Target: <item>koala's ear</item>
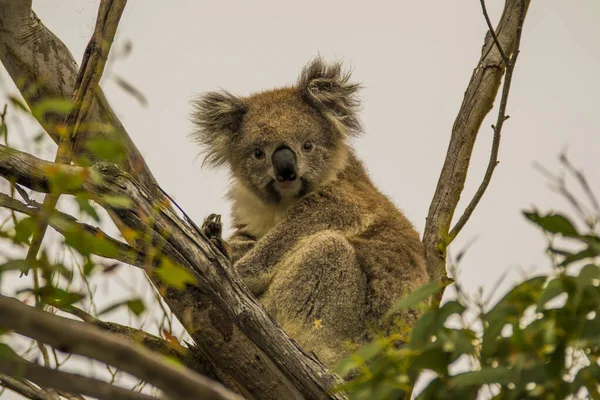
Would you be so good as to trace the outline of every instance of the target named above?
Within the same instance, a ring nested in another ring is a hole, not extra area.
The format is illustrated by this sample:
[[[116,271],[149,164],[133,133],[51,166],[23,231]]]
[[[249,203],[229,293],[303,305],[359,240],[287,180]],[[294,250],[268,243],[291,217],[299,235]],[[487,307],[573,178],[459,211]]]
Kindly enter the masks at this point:
[[[194,107],[194,111],[192,115],[192,122],[199,128],[192,134],[193,138],[203,146],[204,162],[214,167],[224,164],[227,161],[226,156],[228,153],[231,140],[238,134],[244,116],[247,110],[243,100],[225,91],[219,92],[210,92],[203,94],[193,102]]]
[[[358,96],[359,84],[349,82],[350,78],[350,72],[343,72],[341,63],[326,64],[321,57],[317,57],[304,67],[298,81],[298,86],[305,100],[322,112],[343,134],[354,136],[362,133],[362,127],[358,115],[360,104]]]

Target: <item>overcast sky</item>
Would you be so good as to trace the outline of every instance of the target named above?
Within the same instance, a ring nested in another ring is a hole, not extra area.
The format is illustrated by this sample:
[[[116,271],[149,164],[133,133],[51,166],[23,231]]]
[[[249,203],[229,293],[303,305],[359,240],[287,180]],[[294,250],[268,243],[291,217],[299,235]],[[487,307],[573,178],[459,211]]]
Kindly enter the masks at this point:
[[[190,140],[189,101],[196,93],[222,88],[242,95],[294,82],[303,65],[319,53],[327,59],[342,59],[353,71],[353,79],[364,84],[362,117],[367,133],[353,143],[379,188],[393,199],[422,234],[426,215],[445,155],[452,126],[480,51],[487,28],[477,0],[424,2],[406,1],[351,2],[346,0],[289,2],[275,1],[171,1],[129,0],[117,33],[116,50],[129,41],[134,45],[130,55],[111,64],[102,85],[111,103],[158,180],[198,224],[209,213],[222,213],[227,224],[229,206],[224,199],[227,182],[226,173],[201,169],[199,150]],[[546,0],[532,3],[526,21],[519,60],[514,75],[507,113],[512,117],[504,125],[499,164],[486,195],[450,250],[453,255],[475,240],[460,264],[460,283],[472,294],[481,286],[487,294],[504,272],[509,271],[501,291],[527,274],[549,271],[550,265],[544,254],[546,239],[522,217],[521,210],[536,206],[543,210],[567,209],[565,202],[548,188],[547,181],[532,166],[535,161],[554,171],[561,170],[556,157],[566,148],[573,163],[584,170],[595,191],[600,194],[599,150],[600,146],[600,45],[600,3],[596,0]],[[36,15],[69,47],[78,62],[93,30],[99,1],[38,0],[33,2]],[[498,112],[495,108],[482,126],[458,214],[475,191],[487,165],[492,134],[491,126]],[[145,108],[113,82],[118,75],[140,89],[149,101]],[[116,298],[122,285],[113,283],[98,293],[101,302]],[[492,21],[498,21],[503,1],[488,1]],[[2,69],[0,91],[16,92]],[[16,280],[3,281],[3,293],[10,293],[20,282]],[[150,292],[137,272],[131,272],[141,283],[136,290]],[[2,398],[15,399],[11,393]]]

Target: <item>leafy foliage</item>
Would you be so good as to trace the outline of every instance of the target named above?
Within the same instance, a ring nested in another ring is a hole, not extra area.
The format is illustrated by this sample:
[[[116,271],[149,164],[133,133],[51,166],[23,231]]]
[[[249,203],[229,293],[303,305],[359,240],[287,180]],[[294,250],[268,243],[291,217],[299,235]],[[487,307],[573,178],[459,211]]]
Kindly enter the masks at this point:
[[[600,252],[600,237],[592,231],[582,235],[571,220],[562,214],[552,213],[543,215],[535,210],[523,214],[551,238],[568,238],[572,247],[581,249],[576,251],[558,250],[551,244],[548,251],[555,257],[555,272],[547,276],[535,276],[515,286],[490,308],[482,304],[471,304],[464,296],[447,302],[438,309],[426,309],[414,326],[408,345],[398,346],[394,338],[380,339],[367,345],[354,355],[338,364],[338,372],[345,375],[358,370],[359,376],[344,386],[352,399],[384,399],[406,398],[423,372],[427,371],[434,377],[416,399],[473,399],[483,392],[496,399],[564,399],[578,394],[600,400],[600,266],[598,259]],[[414,306],[436,291],[435,284],[428,284],[407,297],[396,305],[394,311]],[[452,374],[453,367],[468,360],[472,363],[470,371]]]

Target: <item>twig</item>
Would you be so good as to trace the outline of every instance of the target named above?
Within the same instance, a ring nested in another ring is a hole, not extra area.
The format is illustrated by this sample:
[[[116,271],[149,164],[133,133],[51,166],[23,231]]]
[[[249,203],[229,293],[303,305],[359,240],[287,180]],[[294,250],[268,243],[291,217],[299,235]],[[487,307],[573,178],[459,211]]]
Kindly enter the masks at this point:
[[[480,0],[482,8],[482,9],[489,31],[491,34],[498,50],[506,66],[507,64],[507,67],[509,63],[509,59],[504,52],[501,45],[500,44],[496,35],[494,28],[491,23],[489,16],[486,9],[485,0]]]
[[[22,395],[23,396],[32,400],[53,400],[51,395],[47,393],[42,389],[37,388],[26,381],[19,380],[8,375],[0,374],[0,385]]]
[[[201,398],[209,400],[239,400],[238,396],[230,392],[219,384],[189,370],[174,366],[148,350],[120,336],[98,330],[88,324],[48,313],[26,305],[15,299],[0,295],[0,327],[12,330],[17,333],[45,343],[62,351],[80,355],[112,365],[142,380],[152,382],[153,386],[176,398]],[[78,388],[59,387],[50,383],[37,382],[33,379],[25,376],[34,382],[70,392],[87,394]],[[11,371],[2,371],[3,362],[0,366],[0,372],[11,373]]]
[[[587,180],[582,172],[576,169],[574,165],[569,161],[565,153],[560,155],[560,160],[567,169],[577,180],[589,199],[596,212],[600,214],[600,205]]]
[[[492,126],[494,134],[489,162],[483,180],[475,194],[456,224],[450,231],[448,235],[448,243],[454,239],[466,224],[485,192],[491,180],[494,170],[498,163],[498,154],[503,123],[510,117],[506,115],[506,107],[514,70],[519,53],[520,43],[526,8],[525,0],[521,0],[519,18],[516,31],[515,45],[512,56],[507,65],[505,78],[501,97],[501,101],[496,124]]]
[[[74,232],[78,232],[83,235],[95,238],[102,237],[110,246],[98,248],[95,254],[102,257],[113,259],[144,269],[148,269],[152,266],[145,266],[145,255],[127,244],[111,237],[99,229],[87,224],[78,222],[76,219],[69,215],[58,211],[55,211],[48,221],[50,226],[63,235]],[[5,207],[30,216],[37,217],[40,212],[40,208],[31,207],[0,192],[0,207]],[[106,252],[107,248],[111,249]]]
[[[157,398],[118,387],[96,379],[48,368],[26,360],[14,353],[5,355],[0,366],[0,373],[15,376],[20,376],[29,380],[41,386],[50,387],[69,392],[80,393],[90,396],[104,399],[139,400],[156,400]],[[48,394],[46,397],[40,398],[33,397],[34,399],[47,400],[53,399]]]

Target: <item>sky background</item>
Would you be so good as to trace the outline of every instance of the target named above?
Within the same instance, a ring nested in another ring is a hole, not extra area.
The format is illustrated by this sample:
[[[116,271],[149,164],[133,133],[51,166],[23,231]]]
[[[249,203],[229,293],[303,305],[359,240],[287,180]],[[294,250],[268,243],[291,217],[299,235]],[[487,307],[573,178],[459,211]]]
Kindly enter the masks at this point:
[[[293,83],[303,66],[318,54],[329,60],[341,59],[353,72],[353,79],[362,83],[364,135],[353,143],[376,185],[396,203],[421,233],[448,145],[451,129],[470,77],[476,65],[487,28],[477,0],[425,2],[403,1],[305,1],[297,3],[276,1],[170,1],[130,0],[120,23],[114,50],[119,50],[129,41],[133,46],[130,55],[112,60],[101,83],[107,97],[161,185],[198,224],[210,213],[221,213],[228,225],[229,205],[224,197],[227,184],[227,173],[202,169],[199,149],[190,139],[190,101],[197,93],[223,88],[240,95]],[[595,0],[533,2],[527,17],[507,110],[510,118],[504,125],[498,166],[487,192],[469,222],[449,249],[453,256],[472,243],[460,264],[459,282],[468,293],[497,291],[497,296],[525,276],[550,271],[550,264],[544,252],[547,242],[543,235],[520,214],[524,208],[569,210],[564,200],[548,188],[548,182],[533,166],[535,161],[555,172],[562,171],[557,156],[566,149],[572,162],[584,171],[594,189],[600,194],[600,169],[597,164],[600,146],[600,46],[600,2]],[[34,0],[33,9],[48,28],[64,41],[78,62],[93,31],[99,0]],[[467,182],[457,212],[459,216],[481,182],[488,160],[496,107],[484,122],[473,155]],[[133,268],[120,271],[116,277],[96,281],[98,304],[110,303],[133,290],[149,298],[152,292],[140,273]],[[136,86],[148,99],[146,108],[114,82],[117,76]],[[14,276],[1,282],[3,295],[30,284]],[[0,68],[0,93],[17,93],[4,70]],[[493,24],[499,20],[503,1],[489,1],[488,8]],[[126,316],[114,314],[107,319],[136,323]],[[53,160],[53,148],[37,154]],[[36,131],[35,125],[24,123],[25,130]],[[17,399],[16,395],[5,393],[2,399]]]

